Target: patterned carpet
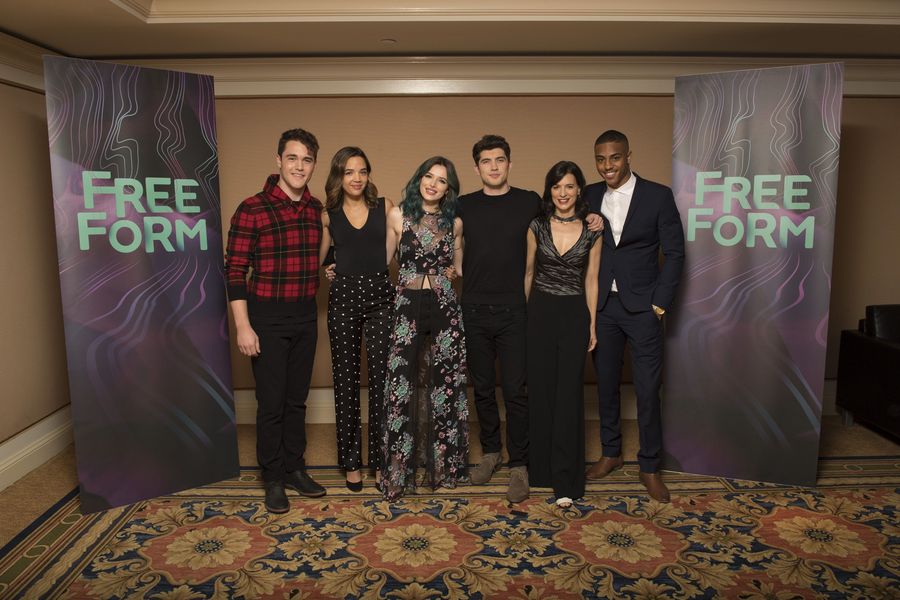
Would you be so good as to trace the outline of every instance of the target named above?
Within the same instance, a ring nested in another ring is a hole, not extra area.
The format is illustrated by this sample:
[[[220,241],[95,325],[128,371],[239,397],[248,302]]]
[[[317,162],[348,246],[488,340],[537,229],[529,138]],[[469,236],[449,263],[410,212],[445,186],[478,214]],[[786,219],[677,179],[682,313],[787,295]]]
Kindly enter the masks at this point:
[[[633,462],[601,484],[590,484],[587,496],[568,510],[559,509],[537,489],[528,502],[510,508],[504,500],[506,470],[499,472],[491,486],[465,487],[439,494],[423,493],[392,504],[383,502],[369,485],[357,496],[346,490],[336,469],[312,469],[314,476],[329,488],[326,499],[304,501],[289,491],[293,510],[282,516],[263,511],[258,471],[245,468],[237,479],[102,513],[82,516],[74,490],[0,551],[0,598],[142,598],[186,600],[208,598],[394,598],[404,600],[487,598],[550,599],[579,598],[737,598],[749,600],[807,598],[900,599],[900,457],[858,458],[822,459],[817,489],[809,490],[698,476],[666,474],[674,501],[665,506],[643,496]]]

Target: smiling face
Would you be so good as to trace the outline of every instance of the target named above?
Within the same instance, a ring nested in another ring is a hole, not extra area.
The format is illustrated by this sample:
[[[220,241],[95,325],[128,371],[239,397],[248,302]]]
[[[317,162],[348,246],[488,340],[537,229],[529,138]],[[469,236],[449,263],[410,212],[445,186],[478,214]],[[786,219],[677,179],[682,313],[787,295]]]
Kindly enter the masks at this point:
[[[343,173],[342,180],[342,189],[345,197],[354,200],[358,200],[362,198],[369,180],[369,173],[364,158],[357,156],[353,156],[347,160]]]
[[[565,216],[573,213],[575,209],[576,201],[581,191],[573,174],[569,173],[564,176],[552,186],[550,191],[556,214],[561,216]]]
[[[475,169],[481,179],[486,192],[493,191],[501,193],[505,192],[508,187],[508,176],[511,163],[502,148],[496,148],[481,151]]]
[[[449,187],[447,170],[445,166],[438,164],[434,164],[422,177],[420,181],[420,193],[423,199],[424,203],[433,205],[439,203],[441,199],[445,196]]]
[[[292,140],[287,142],[281,155],[276,157],[276,164],[279,171],[279,187],[294,199],[298,198],[302,195],[305,188],[314,171],[316,163],[315,158],[303,143]]]
[[[599,144],[595,146],[595,158],[597,171],[610,189],[616,189],[626,182],[631,174],[630,165],[630,150],[625,142],[616,141]]]

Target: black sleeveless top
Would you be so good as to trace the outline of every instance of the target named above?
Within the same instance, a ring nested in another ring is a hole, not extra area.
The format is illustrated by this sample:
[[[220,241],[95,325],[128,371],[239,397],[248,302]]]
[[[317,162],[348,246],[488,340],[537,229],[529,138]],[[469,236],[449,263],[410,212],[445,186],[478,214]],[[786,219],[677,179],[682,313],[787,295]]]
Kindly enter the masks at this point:
[[[386,255],[386,229],[385,198],[378,198],[376,207],[370,209],[367,219],[362,228],[357,229],[350,223],[341,207],[328,211],[330,220],[329,230],[334,244],[334,254],[337,274],[356,275],[378,274],[387,270]]]

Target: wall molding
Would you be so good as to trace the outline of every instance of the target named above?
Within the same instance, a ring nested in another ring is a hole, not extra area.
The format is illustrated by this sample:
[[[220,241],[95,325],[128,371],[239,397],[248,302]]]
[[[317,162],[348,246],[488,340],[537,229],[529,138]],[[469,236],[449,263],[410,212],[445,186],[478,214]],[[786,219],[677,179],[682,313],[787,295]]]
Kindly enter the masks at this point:
[[[675,77],[684,75],[823,62],[782,58],[648,57],[420,57],[201,59],[135,60],[122,62],[141,66],[212,75],[215,79],[215,94],[220,98],[261,97],[346,96],[536,95],[673,95]],[[900,60],[845,59],[844,96],[900,97]],[[0,33],[0,81],[43,92],[43,70],[42,55],[51,53],[42,48]]]
[[[66,406],[46,417],[20,433],[0,444],[0,490],[4,489],[67,448],[73,441],[72,424],[70,408]]]
[[[900,22],[900,7],[877,0],[856,0],[852,2],[833,0],[794,0],[790,2],[759,0],[754,3],[725,3],[715,0],[692,0],[675,4],[668,0],[645,0],[641,3],[621,4],[588,0],[568,0],[562,3],[549,4],[542,0],[523,0],[513,3],[496,0],[457,0],[452,3],[432,4],[411,0],[395,0],[389,3],[369,0],[344,0],[338,3],[327,0],[258,0],[251,4],[241,0],[110,0],[115,5],[147,23],[294,22],[347,22],[516,21],[706,22],[852,23],[893,24]]]
[[[14,37],[0,33],[0,81],[37,91],[43,91],[43,68],[42,55],[52,53],[38,46],[25,42]]]
[[[209,59],[128,61],[137,65],[213,75],[217,97],[350,96],[508,95],[673,95],[676,76],[825,62],[825,60],[767,59],[604,57],[567,57],[410,57],[272,59]],[[900,60],[845,60],[844,96],[900,96]]]

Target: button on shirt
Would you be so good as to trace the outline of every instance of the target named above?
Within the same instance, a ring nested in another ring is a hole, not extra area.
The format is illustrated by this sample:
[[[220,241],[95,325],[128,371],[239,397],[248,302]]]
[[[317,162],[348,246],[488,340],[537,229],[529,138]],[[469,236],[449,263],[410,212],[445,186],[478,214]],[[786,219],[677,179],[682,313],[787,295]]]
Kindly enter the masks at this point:
[[[601,213],[608,220],[615,243],[619,244],[631,202],[636,183],[636,178],[632,172],[627,181],[618,188],[614,189],[608,187],[604,194],[601,206]],[[612,281],[611,291],[618,291],[615,280]]]
[[[273,174],[267,179],[264,190],[240,203],[232,218],[227,242],[226,271],[229,300],[243,299],[266,303],[285,303],[314,302],[319,284],[319,247],[322,234],[321,203],[305,188],[301,198],[294,202],[278,185],[278,174]],[[245,281],[249,270],[250,282]]]

